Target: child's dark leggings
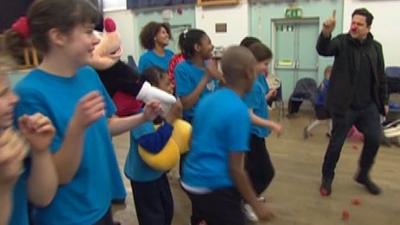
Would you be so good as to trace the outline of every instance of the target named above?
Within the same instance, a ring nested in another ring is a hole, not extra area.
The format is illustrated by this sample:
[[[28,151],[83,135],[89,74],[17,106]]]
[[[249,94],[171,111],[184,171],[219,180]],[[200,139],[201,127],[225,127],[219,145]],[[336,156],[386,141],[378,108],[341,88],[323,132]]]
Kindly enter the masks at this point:
[[[147,182],[141,182],[131,181],[132,188],[133,194],[137,217],[139,225],[171,225],[173,216],[173,200],[167,176],[164,173],[161,177],[156,180]]]
[[[265,191],[271,182],[275,174],[275,171],[270,158],[265,142],[265,138],[261,138],[251,133],[250,144],[250,151],[246,155],[245,163],[245,167],[250,179],[254,189],[257,195],[259,195]]]

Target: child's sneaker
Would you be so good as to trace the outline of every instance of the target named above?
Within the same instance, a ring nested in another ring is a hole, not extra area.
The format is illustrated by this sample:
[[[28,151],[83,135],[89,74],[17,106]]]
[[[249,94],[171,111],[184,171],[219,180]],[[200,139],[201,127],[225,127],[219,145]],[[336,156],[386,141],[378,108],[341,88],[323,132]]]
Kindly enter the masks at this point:
[[[258,222],[258,218],[257,216],[250,205],[248,204],[244,204],[243,207],[243,211],[247,219],[252,222]]]

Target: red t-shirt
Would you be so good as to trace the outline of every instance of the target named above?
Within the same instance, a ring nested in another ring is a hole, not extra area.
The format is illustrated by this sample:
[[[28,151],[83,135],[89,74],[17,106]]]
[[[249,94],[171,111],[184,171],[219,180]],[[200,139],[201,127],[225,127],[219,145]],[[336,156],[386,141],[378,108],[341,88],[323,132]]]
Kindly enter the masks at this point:
[[[168,74],[170,79],[174,86],[175,86],[175,77],[174,72],[176,65],[177,65],[181,62],[185,60],[182,53],[174,55],[170,61],[168,69]]]

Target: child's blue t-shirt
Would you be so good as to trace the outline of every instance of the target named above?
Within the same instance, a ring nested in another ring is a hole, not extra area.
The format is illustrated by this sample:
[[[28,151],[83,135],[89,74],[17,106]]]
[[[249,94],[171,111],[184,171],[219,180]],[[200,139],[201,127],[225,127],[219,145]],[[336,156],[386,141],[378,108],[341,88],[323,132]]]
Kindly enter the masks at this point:
[[[185,60],[176,66],[175,70],[176,90],[178,97],[186,96],[192,93],[205,75],[206,71],[202,68],[195,65],[188,60]],[[214,92],[218,85],[218,81],[214,80],[210,80],[206,87],[201,94],[197,102],[190,108],[183,111],[183,118],[187,121],[191,122],[193,118],[194,112],[199,102],[203,97],[209,93]]]
[[[29,225],[28,213],[28,204],[27,193],[26,170],[19,178],[13,189],[13,202],[10,220],[9,221],[9,225]]]
[[[37,224],[46,225],[70,225],[93,224],[104,216],[111,204],[111,199],[125,191],[120,173],[108,127],[108,118],[114,113],[115,109],[111,99],[98,77],[97,73],[90,67],[86,66],[79,69],[73,77],[61,77],[49,74],[38,69],[32,71],[16,85],[15,91],[20,96],[20,100],[16,107],[16,118],[24,114],[32,114],[39,112],[50,118],[56,129],[56,133],[49,150],[54,153],[58,151],[62,145],[70,121],[73,116],[79,100],[91,91],[97,91],[104,97],[106,114],[89,126],[85,131],[81,163],[76,174],[68,184],[60,185],[52,202],[47,207],[35,209],[35,220]]]
[[[165,52],[164,56],[160,56],[155,53],[154,50],[150,50],[141,55],[138,66],[139,72],[141,73],[146,69],[153,66],[157,66],[165,71],[169,71],[168,70],[169,63],[174,54],[171,50],[165,48]]]
[[[156,170],[146,164],[142,159],[138,152],[138,145],[137,140],[141,137],[148,134],[153,133],[156,131],[155,127],[151,121],[145,123],[131,130],[130,135],[130,147],[128,155],[126,160],[125,165],[124,171],[126,176],[131,180],[135,181],[144,182],[152,181],[158,179],[164,172]]]
[[[252,110],[254,114],[264,119],[268,119],[269,115],[267,103],[265,97],[269,91],[269,87],[263,74],[259,74],[254,82],[250,92],[246,93],[243,99],[247,106]],[[251,127],[251,133],[261,138],[267,137],[270,133],[270,129],[260,126],[252,124]]]
[[[324,79],[320,86],[318,90],[318,93],[315,105],[318,106],[325,106],[327,94],[329,86],[329,80],[325,79]]]
[[[233,187],[234,185],[230,172],[230,167],[229,163],[230,153],[239,152],[245,152],[249,150],[250,119],[247,108],[239,95],[232,90],[227,88],[223,88],[203,98],[196,109],[193,124],[193,130],[190,150],[184,162],[183,169],[183,182],[192,187],[212,189],[210,190],[226,187]]]

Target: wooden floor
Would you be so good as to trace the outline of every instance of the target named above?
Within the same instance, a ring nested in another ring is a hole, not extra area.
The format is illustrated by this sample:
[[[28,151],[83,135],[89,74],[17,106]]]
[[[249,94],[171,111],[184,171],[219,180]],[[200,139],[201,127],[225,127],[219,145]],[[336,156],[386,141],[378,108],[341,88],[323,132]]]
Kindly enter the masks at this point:
[[[276,216],[274,220],[268,223],[261,223],[257,224],[290,225],[338,225],[342,224],[361,225],[400,225],[400,149],[396,147],[381,147],[371,176],[383,190],[383,195],[373,196],[367,193],[364,188],[353,181],[353,177],[357,169],[357,162],[362,147],[361,143],[353,143],[349,141],[344,145],[340,160],[337,166],[336,175],[333,185],[333,194],[329,197],[321,197],[319,192],[321,164],[328,140],[325,135],[327,125],[322,125],[313,131],[314,135],[305,141],[302,136],[303,127],[311,120],[311,113],[304,112],[294,118],[282,120],[286,132],[279,138],[273,135],[268,138],[267,143],[276,171],[276,175],[269,189],[264,194],[267,200],[267,204],[272,208]],[[175,211],[173,225],[188,225],[190,216],[190,202],[177,184],[177,180],[173,176],[169,176],[173,192]],[[129,182],[124,178],[129,195],[126,201],[126,205],[114,207],[114,217],[125,225],[137,225],[137,221]],[[128,134],[114,139],[121,169],[123,167],[129,144]],[[347,221],[342,221],[342,213],[346,209],[350,215]],[[352,204],[353,197],[359,199],[361,204],[357,206]]]

